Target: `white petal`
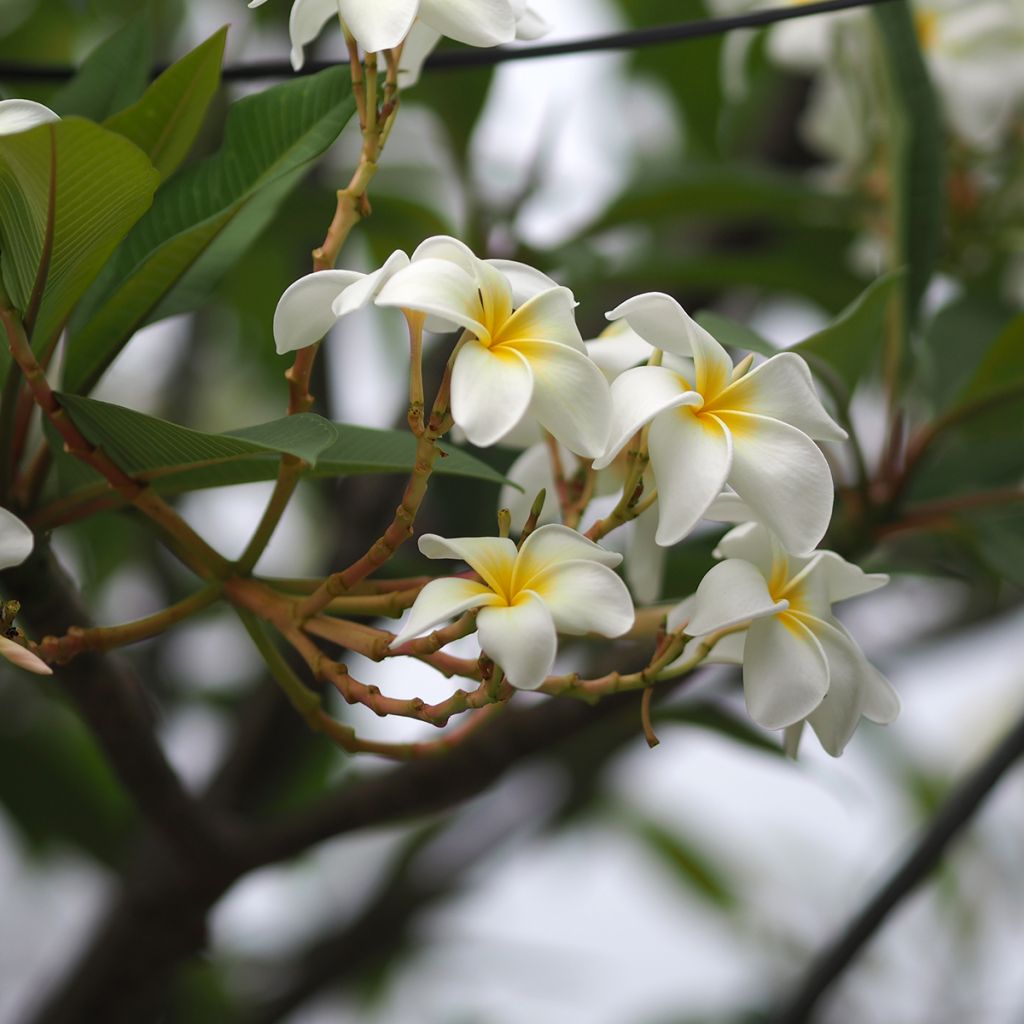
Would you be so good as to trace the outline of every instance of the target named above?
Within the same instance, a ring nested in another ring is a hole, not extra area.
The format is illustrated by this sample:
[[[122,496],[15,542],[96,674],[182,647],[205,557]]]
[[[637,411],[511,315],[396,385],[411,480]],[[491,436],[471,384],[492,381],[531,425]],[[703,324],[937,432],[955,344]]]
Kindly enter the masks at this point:
[[[18,133],[28,130],[41,124],[54,122],[60,120],[59,116],[49,108],[42,104],[27,99],[0,100],[0,136]]]
[[[482,650],[504,670],[507,679],[514,686],[521,689],[537,689],[551,671],[557,650],[556,630],[551,615],[541,599],[533,594],[525,593],[515,606],[484,608],[478,618],[478,636]]]
[[[847,439],[847,432],[833,421],[822,405],[814,387],[809,368],[804,360],[794,353],[786,352],[774,356],[753,369],[727,388],[716,400],[716,406],[769,417],[788,423],[815,440],[840,441]]]
[[[402,48],[399,66],[399,85],[403,90],[414,86],[420,79],[424,63],[441,38],[440,34],[418,19],[413,24]]]
[[[486,447],[499,440],[519,422],[530,403],[534,388],[533,373],[525,358],[512,347],[502,346],[488,349],[474,339],[464,344],[456,359],[452,372],[451,395],[452,416],[473,444]]]
[[[374,301],[388,280],[400,270],[409,265],[409,257],[401,249],[391,254],[380,269],[361,277],[338,295],[333,304],[333,313],[339,318]]]
[[[671,609],[667,616],[666,627],[668,632],[675,632],[687,625],[693,613],[694,605],[694,595],[690,595]]]
[[[808,716],[808,720],[827,753],[834,757],[840,756],[856,728],[861,716],[865,689],[868,685],[867,674],[872,670],[863,654],[848,635],[824,621],[801,616],[800,621],[811,629],[823,649],[829,668],[829,689],[821,704]]]
[[[502,600],[488,586],[471,580],[452,578],[443,578],[430,581],[418,595],[402,628],[390,645],[396,647],[444,622],[456,618],[471,609],[497,603]]]
[[[495,340],[501,343],[517,343],[521,341],[539,341],[556,342],[574,349],[583,355],[586,350],[575,321],[574,311],[576,304],[573,294],[568,288],[558,286],[532,296],[496,331]],[[498,273],[492,265],[484,264],[485,268],[492,273]]]
[[[712,567],[697,587],[693,612],[686,630],[690,635],[700,636],[744,622],[777,614],[788,607],[788,602],[775,600],[769,592],[765,578],[753,564],[737,559],[729,559]]]
[[[4,508],[0,508],[0,569],[5,569],[22,563],[30,554],[34,545],[34,537],[32,532],[20,519]]]
[[[0,656],[18,667],[30,672],[41,675],[52,675],[52,669],[35,654],[4,636],[0,636]]]
[[[606,314],[609,320],[625,319],[631,328],[642,338],[658,349],[688,357],[693,355],[691,340],[695,332],[707,333],[689,317],[675,299],[665,293],[652,292],[634,296]]]
[[[454,263],[462,269],[473,279],[477,279],[479,260],[468,246],[460,240],[452,236],[440,235],[429,237],[419,244],[411,256],[413,262],[429,259],[441,259]]]
[[[612,381],[627,369],[637,366],[648,361],[654,351],[653,347],[630,328],[625,319],[610,324],[597,338],[585,342],[588,355],[599,367],[608,379]]]
[[[730,490],[725,490],[712,503],[705,514],[705,518],[716,522],[735,523],[747,523],[755,518],[754,513],[739,496]]]
[[[527,6],[523,12],[516,17],[516,38],[520,40],[535,40],[542,37],[550,32],[551,26],[544,18],[531,8]]]
[[[871,592],[885,586],[889,581],[889,575],[882,573],[866,573],[858,566],[847,561],[833,551],[821,551],[813,571],[824,576],[827,596],[830,603],[835,603]]]
[[[883,725],[894,721],[899,714],[901,707],[900,699],[892,686],[884,676],[868,662],[869,670],[865,677],[865,687],[863,698],[862,714],[871,721]]]
[[[661,595],[667,551],[656,543],[656,534],[659,518],[659,511],[656,504],[642,512],[632,524],[632,531],[627,544],[624,574],[637,602],[643,604],[655,603]]]
[[[417,14],[418,0],[337,0],[341,15],[351,33],[365,50],[371,52],[394,48],[406,37]]]
[[[533,391],[529,408],[540,424],[572,452],[591,459],[601,455],[605,450],[611,414],[611,397],[606,379],[594,363],[575,349],[562,344],[520,341],[491,350],[499,353],[509,347],[528,361],[533,378]]]
[[[810,553],[822,538],[829,524],[833,503],[833,483],[827,462],[813,441],[794,427],[770,418],[731,412],[720,414],[733,438],[733,462],[728,479],[730,484],[761,521],[774,531],[788,550],[798,555]]]
[[[284,292],[276,307],[273,326],[276,349],[279,355],[305,348],[322,339],[339,319],[332,309],[333,302],[343,291],[363,279],[364,275],[353,271],[341,270],[325,270],[306,275],[295,282]]]
[[[499,494],[498,507],[508,509],[511,515],[513,532],[518,532],[523,525],[540,490],[545,490],[545,500],[538,522],[542,524],[559,522],[560,513],[552,470],[550,454],[546,444],[538,444],[526,449],[507,470],[505,475],[508,480],[522,487],[520,491],[508,484],[503,485]],[[571,465],[572,455],[564,448],[561,454],[565,464]]]
[[[791,759],[795,760],[797,756],[799,746],[803,733],[805,725],[805,721],[801,721],[793,725],[785,728],[783,742],[783,748],[785,755]]]
[[[295,0],[291,10],[289,22],[289,32],[292,44],[291,57],[292,66],[297,71],[304,65],[304,47],[313,41],[319,34],[327,22],[339,16],[339,0]]]
[[[624,371],[612,384],[610,391],[612,406],[610,433],[606,453],[594,461],[594,468],[601,469],[607,467],[638,430],[661,413],[682,406],[699,407],[702,403],[701,396],[690,390],[677,373],[663,367],[643,366]]]
[[[743,665],[746,631],[728,634],[720,639],[709,652],[704,655],[699,664]],[[697,656],[699,648],[706,638],[691,637],[687,642],[680,656],[666,667],[667,672],[678,666],[691,661]],[[669,625],[670,630],[676,629],[685,624],[685,618],[675,626]]]
[[[509,42],[515,38],[516,28],[515,19],[508,0],[421,0],[419,15],[428,24],[443,35],[460,42],[473,46],[487,47]],[[382,0],[373,0],[378,4]]]
[[[425,534],[420,537],[418,544],[421,553],[432,559],[459,559],[467,563],[495,593],[508,595],[517,553],[515,543],[507,538],[485,537],[445,538],[432,534]]]
[[[756,566],[764,578],[770,580],[777,578],[785,581],[790,575],[787,556],[776,538],[765,526],[756,522],[747,522],[735,528],[722,537],[713,552],[716,558],[739,558]]]
[[[689,409],[682,409],[658,417],[652,422],[649,434],[649,449],[652,469],[658,488],[659,525],[656,542],[666,546],[676,543],[690,532],[722,489],[733,458],[732,442],[728,432],[715,418],[694,415]]]
[[[512,289],[515,307],[519,307],[541,292],[560,287],[556,281],[540,271],[526,264],[520,262],[501,259],[490,259],[485,262],[503,274],[509,282]]]
[[[692,330],[690,340],[695,367],[695,389],[703,395],[707,405],[711,405],[721,393],[728,388],[732,378],[733,362],[724,348],[712,335],[691,320]]]
[[[828,664],[820,645],[812,633],[795,618],[784,614],[754,621],[747,632],[744,654],[743,682],[748,712],[754,721],[768,729],[780,729],[794,724],[805,717],[818,706],[829,689]]]
[[[488,332],[480,320],[482,314],[478,281],[455,263],[443,259],[427,258],[420,260],[414,258],[410,265],[399,271],[386,281],[376,299],[376,305],[411,309],[439,317],[445,321],[468,329],[478,337],[488,338]]]
[[[535,530],[524,543],[518,554],[513,581],[513,590],[532,588],[534,579],[557,564],[565,562],[590,561],[610,567],[618,566],[622,560],[622,555],[605,549],[571,528],[558,524],[549,524]]]
[[[635,623],[635,613],[628,589],[623,581],[612,569],[592,561],[563,562],[534,577],[529,589],[542,599],[551,614],[557,630],[570,634],[597,633],[607,637],[617,637],[628,631]]]

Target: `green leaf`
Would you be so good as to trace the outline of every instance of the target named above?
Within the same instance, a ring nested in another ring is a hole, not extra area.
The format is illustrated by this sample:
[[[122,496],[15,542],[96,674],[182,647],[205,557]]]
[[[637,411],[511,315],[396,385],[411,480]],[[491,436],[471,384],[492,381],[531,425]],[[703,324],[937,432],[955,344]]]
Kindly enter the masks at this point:
[[[856,206],[848,197],[824,193],[795,175],[751,164],[726,163],[722,164],[689,164],[660,181],[645,180],[616,200],[587,233],[594,234],[624,224],[634,224],[638,221],[658,225],[683,219],[719,222],[726,218],[753,221],[790,227],[796,224],[841,225],[850,222]]]
[[[778,350],[772,343],[747,326],[711,310],[704,310],[697,313],[695,317],[696,322],[715,337],[721,344],[731,348],[771,356],[777,354]]]
[[[58,399],[76,426],[89,441],[100,448],[123,470],[134,477],[150,479],[184,468],[213,465],[267,452],[295,455],[312,465],[336,442],[338,431],[332,423],[314,414],[301,414],[221,435],[203,433],[116,405],[63,393]]]
[[[107,120],[104,126],[128,138],[147,154],[163,181],[176,170],[188,153],[200,129],[207,110],[220,84],[220,72],[227,32],[226,26],[161,74],[149,87],[137,103]]]
[[[880,32],[891,100],[888,105],[896,229],[895,265],[907,267],[904,316],[908,325],[915,324],[921,300],[933,274],[939,250],[945,199],[944,179],[945,149],[938,104],[921,52],[912,8],[904,2],[874,5],[872,13]]]
[[[834,370],[848,391],[852,392],[859,381],[877,361],[882,350],[884,338],[884,322],[888,305],[904,275],[901,270],[878,277],[827,327],[794,346],[792,350],[807,358],[814,368],[815,359],[822,361]]]
[[[217,154],[188,168],[162,188],[152,209],[121,246],[73,322],[64,387],[72,391],[89,390],[135,330],[152,319],[155,311],[181,307],[168,302],[168,295],[187,273],[192,303],[211,286],[231,260],[239,244],[248,245],[269,220],[287,191],[298,182],[310,165],[334,141],[355,110],[345,71],[334,67],[319,74],[294,80],[241,100],[229,110],[224,142]],[[275,201],[265,202],[268,188]],[[226,237],[231,243],[227,250],[222,245]]]
[[[5,286],[14,304],[33,321],[33,344],[44,346],[53,341],[73,308],[118,244],[151,204],[158,177],[143,152],[123,137],[75,116],[18,134],[0,137],[0,258]]]
[[[378,473],[409,473],[416,463],[416,439],[408,432],[335,424],[308,413],[222,434],[208,434],[93,399],[61,393],[58,398],[79,430],[126,472],[140,480],[151,481],[157,492],[166,495],[201,489],[275,479],[281,452],[295,455],[307,461],[306,476],[319,479]],[[60,483],[69,485],[51,513],[43,517],[48,528],[65,521],[64,509],[95,500],[97,509],[118,507],[122,501],[99,476],[88,470],[63,477]],[[443,456],[435,463],[435,474],[478,479],[497,485],[508,482],[499,472],[465,451],[442,444]]]
[[[634,823],[635,832],[682,884],[722,910],[732,910],[737,902],[733,887],[722,875],[719,864],[711,857],[706,855],[675,832],[652,819],[641,819]]]
[[[959,404],[972,404],[992,399],[998,399],[1024,390],[1024,314],[1020,314],[1013,319],[997,337],[959,397]],[[1020,408],[1016,410],[1019,419]]]
[[[130,21],[90,53],[73,79],[55,94],[49,105],[63,117],[75,115],[99,122],[134,102],[144,90],[150,74],[153,46],[152,30],[149,18],[143,14]]]

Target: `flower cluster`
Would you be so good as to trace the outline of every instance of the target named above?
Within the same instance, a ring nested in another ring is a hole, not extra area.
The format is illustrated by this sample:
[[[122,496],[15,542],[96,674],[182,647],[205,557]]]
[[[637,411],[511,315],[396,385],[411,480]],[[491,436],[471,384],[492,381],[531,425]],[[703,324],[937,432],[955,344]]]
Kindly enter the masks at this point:
[[[463,615],[477,630],[481,648],[516,689],[542,688],[554,665],[557,633],[619,636],[631,630],[635,617],[629,591],[613,570],[623,558],[593,543],[619,525],[636,520],[625,573],[640,598],[655,600],[663,550],[688,536],[702,519],[742,522],[722,539],[717,554],[724,559],[667,619],[682,652],[658,677],[684,671],[705,658],[742,662],[749,714],[765,728],[786,730],[791,750],[807,720],[829,753],[839,755],[861,716],[887,723],[899,708],[894,694],[831,613],[831,603],[877,588],[887,577],[865,574],[832,552],[816,551],[832,516],[833,486],[828,464],[816,442],[842,442],[847,434],[825,411],[803,359],[783,352],[754,365],[752,356],[737,362],[667,294],[637,295],[607,314],[613,326],[599,338],[584,344],[575,323],[573,293],[526,264],[480,259],[459,241],[442,235],[423,242],[411,256],[397,251],[373,274],[326,270],[300,279],[282,295],[273,324],[279,353],[313,345],[340,317],[367,305],[402,310],[418,347],[423,331],[458,332],[448,367],[451,418],[474,445],[549,440],[526,448],[512,476],[529,488],[516,505],[516,523],[523,523],[538,484],[556,489],[554,464],[568,465],[574,478],[590,479],[590,494],[619,491],[619,519],[596,524],[586,535],[554,521],[567,511],[554,502],[535,508],[524,539],[420,537],[423,555],[464,561],[470,572],[426,584],[390,647],[398,651],[422,633]]]

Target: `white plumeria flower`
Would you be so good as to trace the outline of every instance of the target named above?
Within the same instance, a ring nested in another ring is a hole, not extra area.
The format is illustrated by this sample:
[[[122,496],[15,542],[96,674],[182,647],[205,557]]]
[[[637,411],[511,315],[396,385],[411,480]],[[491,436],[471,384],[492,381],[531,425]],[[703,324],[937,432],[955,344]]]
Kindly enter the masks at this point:
[[[649,454],[659,497],[658,544],[672,545],[688,534],[728,482],[754,512],[757,519],[771,526],[791,551],[810,553],[827,530],[833,503],[833,487],[828,464],[813,440],[844,440],[847,435],[827,414],[817,396],[806,363],[794,353],[780,353],[740,376],[724,348],[668,295],[649,293],[632,298],[607,315],[612,319],[624,318],[642,338],[679,359],[693,358],[692,374],[682,362],[661,366],[640,366],[622,373],[612,384],[613,417],[608,452],[594,463],[596,468],[606,467],[640,429],[649,423]]]
[[[420,537],[419,550],[429,558],[461,559],[480,576],[482,583],[456,577],[433,580],[424,587],[410,610],[409,618],[390,646],[397,647],[410,639],[472,609],[478,609],[477,628],[481,649],[501,668],[510,684],[521,689],[537,689],[551,671],[557,651],[557,632],[575,635],[593,633],[617,638],[632,627],[635,616],[628,590],[613,570],[622,556],[605,550],[569,528],[558,525],[546,525],[533,532],[518,551],[514,542],[506,538],[444,538],[430,534]]]
[[[809,722],[828,754],[839,756],[863,716],[881,725],[892,721],[899,713],[899,700],[890,684],[869,662],[830,609],[834,603],[875,590],[889,582],[885,574],[868,574],[831,551],[820,551],[807,558],[789,555],[775,536],[760,523],[747,523],[727,533],[714,553],[725,560],[713,567],[700,583],[694,597],[673,611],[667,624],[672,631],[685,625],[686,633],[698,638],[750,622],[744,629],[721,639],[714,649],[715,661],[742,663],[744,692],[748,711],[754,721],[768,729],[788,729],[787,748],[794,750],[802,722]]]
[[[392,275],[381,288],[375,304],[426,314],[428,328],[461,326],[470,335],[456,356],[451,379],[451,414],[471,442],[484,447],[498,442],[522,420],[527,411],[558,440],[576,454],[592,458],[604,452],[611,408],[608,386],[603,374],[588,357],[574,318],[575,300],[571,291],[525,264],[501,260],[480,260],[459,240],[439,235],[420,244],[408,265]]]
[[[426,59],[440,40],[442,33],[431,27],[421,19],[416,19],[403,47],[399,65],[399,85],[403,88],[409,88],[418,82]],[[550,25],[524,0],[511,0],[515,22],[515,39],[526,41],[538,39],[550,31]]]
[[[20,564],[31,554],[34,543],[33,534],[22,521],[5,509],[0,507],[0,571]],[[33,653],[10,638],[0,634],[0,655],[13,664],[28,671],[42,675],[52,675],[51,668]]]
[[[299,70],[304,62],[304,47],[316,38],[328,21],[339,17],[363,50],[371,52],[394,49],[408,37],[417,19],[427,31],[435,34],[434,42],[443,35],[472,46],[487,47],[509,42],[516,36],[517,10],[523,13],[524,3],[519,0],[294,0],[290,15],[289,28],[292,45],[291,59],[294,69]],[[250,8],[261,6],[266,0],[250,0]],[[423,37],[416,42],[417,51],[422,49]]]
[[[30,100],[15,98],[16,99],[0,100],[0,135],[14,134],[28,130],[41,124],[53,122],[60,120],[59,115],[44,105]]]

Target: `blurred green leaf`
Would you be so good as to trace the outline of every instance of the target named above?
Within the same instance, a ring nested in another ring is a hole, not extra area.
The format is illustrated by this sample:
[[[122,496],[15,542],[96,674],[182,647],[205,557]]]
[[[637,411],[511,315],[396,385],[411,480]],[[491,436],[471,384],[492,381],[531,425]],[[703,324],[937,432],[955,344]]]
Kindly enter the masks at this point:
[[[201,127],[207,110],[220,84],[220,72],[227,32],[226,26],[161,74],[136,104],[108,119],[104,126],[128,138],[147,154],[163,180],[170,176],[186,157]]]
[[[725,878],[714,860],[701,852],[690,842],[652,819],[640,819],[633,822],[635,833],[672,873],[682,885],[722,910],[733,910],[737,903],[737,898],[732,886]]]
[[[87,729],[74,714],[55,701],[36,707],[16,707],[11,703],[20,697],[15,690],[3,694],[3,727],[0,731],[0,801],[11,820],[30,844],[40,850],[51,848],[56,843],[71,843],[108,865],[116,866],[125,853],[133,827],[133,809]]]
[[[1024,499],[1016,502],[976,512],[964,518],[965,528],[973,541],[975,548],[995,575],[1019,587],[1024,587]]]
[[[813,369],[815,359],[822,360],[834,370],[848,391],[852,393],[859,381],[876,363],[882,350],[884,338],[884,321],[889,303],[904,275],[901,270],[878,277],[828,326],[793,347],[793,351],[805,357],[812,357],[810,361]]]
[[[938,255],[945,202],[945,146],[937,100],[921,53],[912,6],[901,3],[872,6],[872,14],[880,31],[891,99],[888,105],[896,229],[895,264],[906,268],[904,317],[909,325],[915,323],[922,298],[932,276]]]
[[[747,326],[711,310],[704,310],[697,313],[695,317],[696,322],[714,336],[721,344],[734,349],[770,356],[777,354],[779,350],[769,341]]]
[[[37,348],[52,344],[70,312],[117,245],[151,204],[158,176],[143,153],[123,137],[75,116],[17,134],[0,137],[0,254],[4,283],[14,305],[27,315],[35,313],[32,337]]]
[[[167,296],[186,274],[191,303],[206,293],[241,249],[251,244],[275,212],[277,205],[338,135],[355,108],[344,69],[332,68],[319,74],[297,79],[240,100],[229,110],[224,143],[217,154],[189,168],[162,187],[151,211],[127,238],[73,320],[64,387],[72,391],[89,390],[135,330],[150,320],[157,308],[168,309]]]
[[[77,115],[99,123],[135,101],[143,91],[149,78],[153,51],[153,35],[149,16],[143,13],[128,22],[90,53],[70,82],[59,90],[49,104],[61,116]]]
[[[964,388],[959,397],[959,404],[970,405],[990,400],[1002,400],[1010,396],[1024,392],[1024,314],[1019,314],[1001,332],[986,353],[976,371]],[[1015,413],[1021,423],[1019,407]]]

